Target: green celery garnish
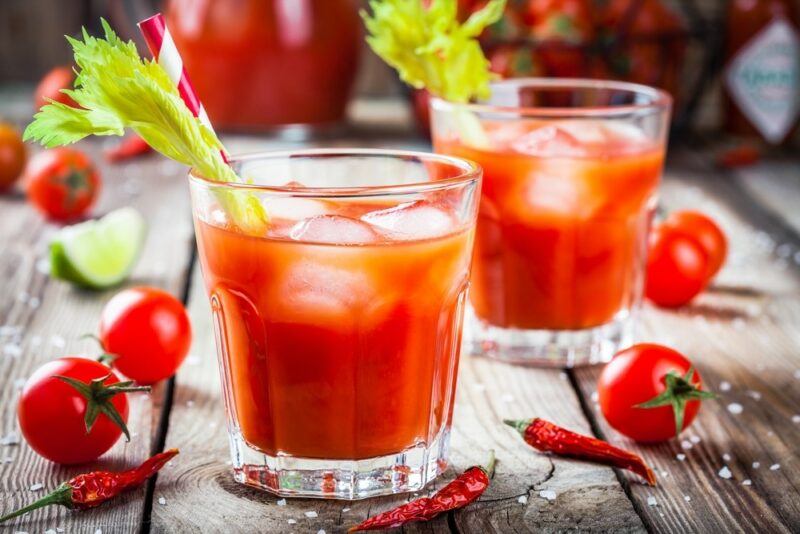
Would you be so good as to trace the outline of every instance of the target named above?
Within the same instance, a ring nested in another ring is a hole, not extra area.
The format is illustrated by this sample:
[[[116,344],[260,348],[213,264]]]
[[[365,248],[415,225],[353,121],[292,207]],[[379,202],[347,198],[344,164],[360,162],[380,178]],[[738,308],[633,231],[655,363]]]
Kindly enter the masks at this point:
[[[222,182],[240,182],[239,178],[221,155],[222,144],[214,133],[193,116],[165,71],[157,62],[140,58],[133,41],[122,41],[105,20],[101,20],[105,39],[91,37],[84,28],[82,41],[68,37],[78,70],[73,89],[63,91],[82,107],[75,108],[54,101],[42,107],[24,133],[24,140],[35,140],[49,148],[74,143],[90,135],[123,135],[126,127],[132,129],[157,151],[170,158],[193,168],[206,178]],[[247,192],[219,191],[218,196],[222,205],[238,225],[248,231],[258,231],[266,225],[268,217],[258,198]]]
[[[481,10],[474,12],[462,25],[457,18],[457,0],[432,0],[427,8],[423,4],[423,0],[370,0],[371,16],[365,12],[361,13],[368,32],[367,42],[377,55],[398,71],[402,80],[418,89],[425,88],[432,94],[452,102],[465,103],[473,99],[487,99],[490,93],[489,84],[493,77],[489,69],[490,65],[481,48],[477,38],[485,28],[501,18],[507,0],[490,0]]]

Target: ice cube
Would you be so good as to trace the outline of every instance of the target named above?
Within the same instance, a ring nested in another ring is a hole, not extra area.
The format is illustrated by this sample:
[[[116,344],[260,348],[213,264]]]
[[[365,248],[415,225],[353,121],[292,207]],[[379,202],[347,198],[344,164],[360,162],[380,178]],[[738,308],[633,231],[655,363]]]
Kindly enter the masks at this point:
[[[332,265],[321,258],[310,257],[290,264],[285,272],[279,276],[273,287],[276,294],[272,300],[278,304],[272,311],[284,321],[314,321],[327,324],[344,323],[345,318],[353,316],[353,309],[363,306],[377,298],[374,284],[368,273],[355,267],[347,268]]]
[[[371,212],[365,215],[361,219],[366,222],[385,231],[391,237],[403,239],[422,239],[444,235],[453,231],[456,225],[454,218],[451,214],[424,201],[418,201],[403,204],[390,208]]]
[[[262,203],[269,217],[279,219],[297,220],[308,219],[316,216],[328,214],[331,211],[325,202],[309,198],[287,197],[273,197],[262,200]]]
[[[570,218],[592,217],[605,198],[593,190],[590,183],[578,174],[570,175],[560,169],[552,168],[542,168],[533,174],[522,186],[518,209],[521,213],[534,215],[545,214],[558,215]]]
[[[337,215],[318,215],[301,221],[294,225],[289,233],[290,239],[320,243],[343,244],[366,244],[380,241],[380,235],[368,224],[359,220]]]
[[[512,143],[512,148],[521,153],[534,156],[565,157],[579,157],[587,155],[587,151],[580,139],[565,129],[557,125],[547,125],[535,129],[519,138]]]

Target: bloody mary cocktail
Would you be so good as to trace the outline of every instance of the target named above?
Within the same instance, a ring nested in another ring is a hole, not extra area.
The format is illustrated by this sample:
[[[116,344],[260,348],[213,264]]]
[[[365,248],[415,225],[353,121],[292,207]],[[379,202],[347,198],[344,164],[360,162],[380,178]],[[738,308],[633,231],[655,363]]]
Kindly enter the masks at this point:
[[[632,317],[641,302],[646,236],[663,164],[670,99],[661,92],[632,84],[571,80],[514,80],[495,84],[490,105],[457,105],[435,99],[432,104],[432,122],[435,151],[479,162],[485,173],[477,232],[470,298],[475,317],[473,347],[478,352],[513,361],[562,365],[609,359],[619,346],[631,342]]]
[[[282,494],[348,498],[419,489],[444,468],[451,419],[479,187],[479,171],[475,166],[455,159],[409,153],[323,151],[266,156],[240,161],[239,174],[265,186],[240,190],[259,197],[271,219],[263,235],[241,231],[215,199],[214,188],[227,187],[192,178],[192,190],[199,255],[215,321],[237,480]]]

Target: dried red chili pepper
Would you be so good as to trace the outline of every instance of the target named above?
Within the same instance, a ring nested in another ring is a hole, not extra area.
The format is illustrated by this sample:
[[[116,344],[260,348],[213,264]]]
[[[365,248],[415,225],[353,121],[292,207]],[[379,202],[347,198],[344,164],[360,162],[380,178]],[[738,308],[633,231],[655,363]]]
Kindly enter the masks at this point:
[[[412,522],[429,520],[445,512],[463,508],[478,499],[488,487],[493,474],[495,462],[494,450],[490,454],[490,459],[486,467],[478,466],[471,467],[430,497],[422,497],[393,509],[376,515],[349,529],[349,532],[394,528]]]
[[[651,485],[656,485],[656,478],[654,473],[638,455],[613,446],[606,442],[592,437],[575,433],[545,420],[538,418],[523,420],[503,420],[506,424],[516,429],[528,444],[541,451],[554,453],[562,456],[591,461],[629,470],[643,477]]]
[[[71,509],[77,509],[82,510],[98,506],[122,493],[139,485],[158,471],[171,459],[179,453],[178,449],[171,449],[155,455],[134,469],[118,472],[97,471],[78,475],[61,485],[51,493],[31,504],[1,517],[0,523],[42,507],[50,505],[61,505]]]
[[[732,148],[726,149],[717,155],[716,162],[718,166],[729,169],[748,166],[752,165],[758,162],[761,156],[759,149],[755,146],[748,144],[742,144]]]
[[[122,140],[112,148],[105,150],[104,154],[107,160],[111,162],[119,162],[149,153],[153,150],[139,135],[132,134]]]

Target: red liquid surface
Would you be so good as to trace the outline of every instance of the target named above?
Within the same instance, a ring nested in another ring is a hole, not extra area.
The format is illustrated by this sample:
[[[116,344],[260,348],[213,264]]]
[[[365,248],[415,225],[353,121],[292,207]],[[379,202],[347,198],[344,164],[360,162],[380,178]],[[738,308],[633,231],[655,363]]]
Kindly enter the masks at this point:
[[[231,228],[196,220],[197,236],[203,272],[224,346],[225,386],[228,404],[247,444],[270,455],[285,454],[297,457],[332,459],[362,459],[396,453],[423,441],[429,444],[450,421],[459,353],[461,326],[469,270],[472,230],[462,229],[442,236],[415,240],[373,236],[369,225],[355,227],[355,233],[366,232],[367,243],[347,245],[298,241],[286,237],[290,224],[274,218],[270,237],[247,236]],[[376,206],[348,205],[345,213],[353,220]]]
[[[471,283],[470,298],[478,317],[494,326],[527,329],[579,329],[601,325],[632,304],[640,290],[646,233],[650,214],[649,206],[655,194],[662,169],[663,150],[640,138],[641,133],[599,123],[573,124],[553,128],[542,123],[520,121],[513,124],[484,124],[493,146],[490,150],[471,147],[456,140],[434,137],[435,151],[474,160],[483,167],[484,176]]]

